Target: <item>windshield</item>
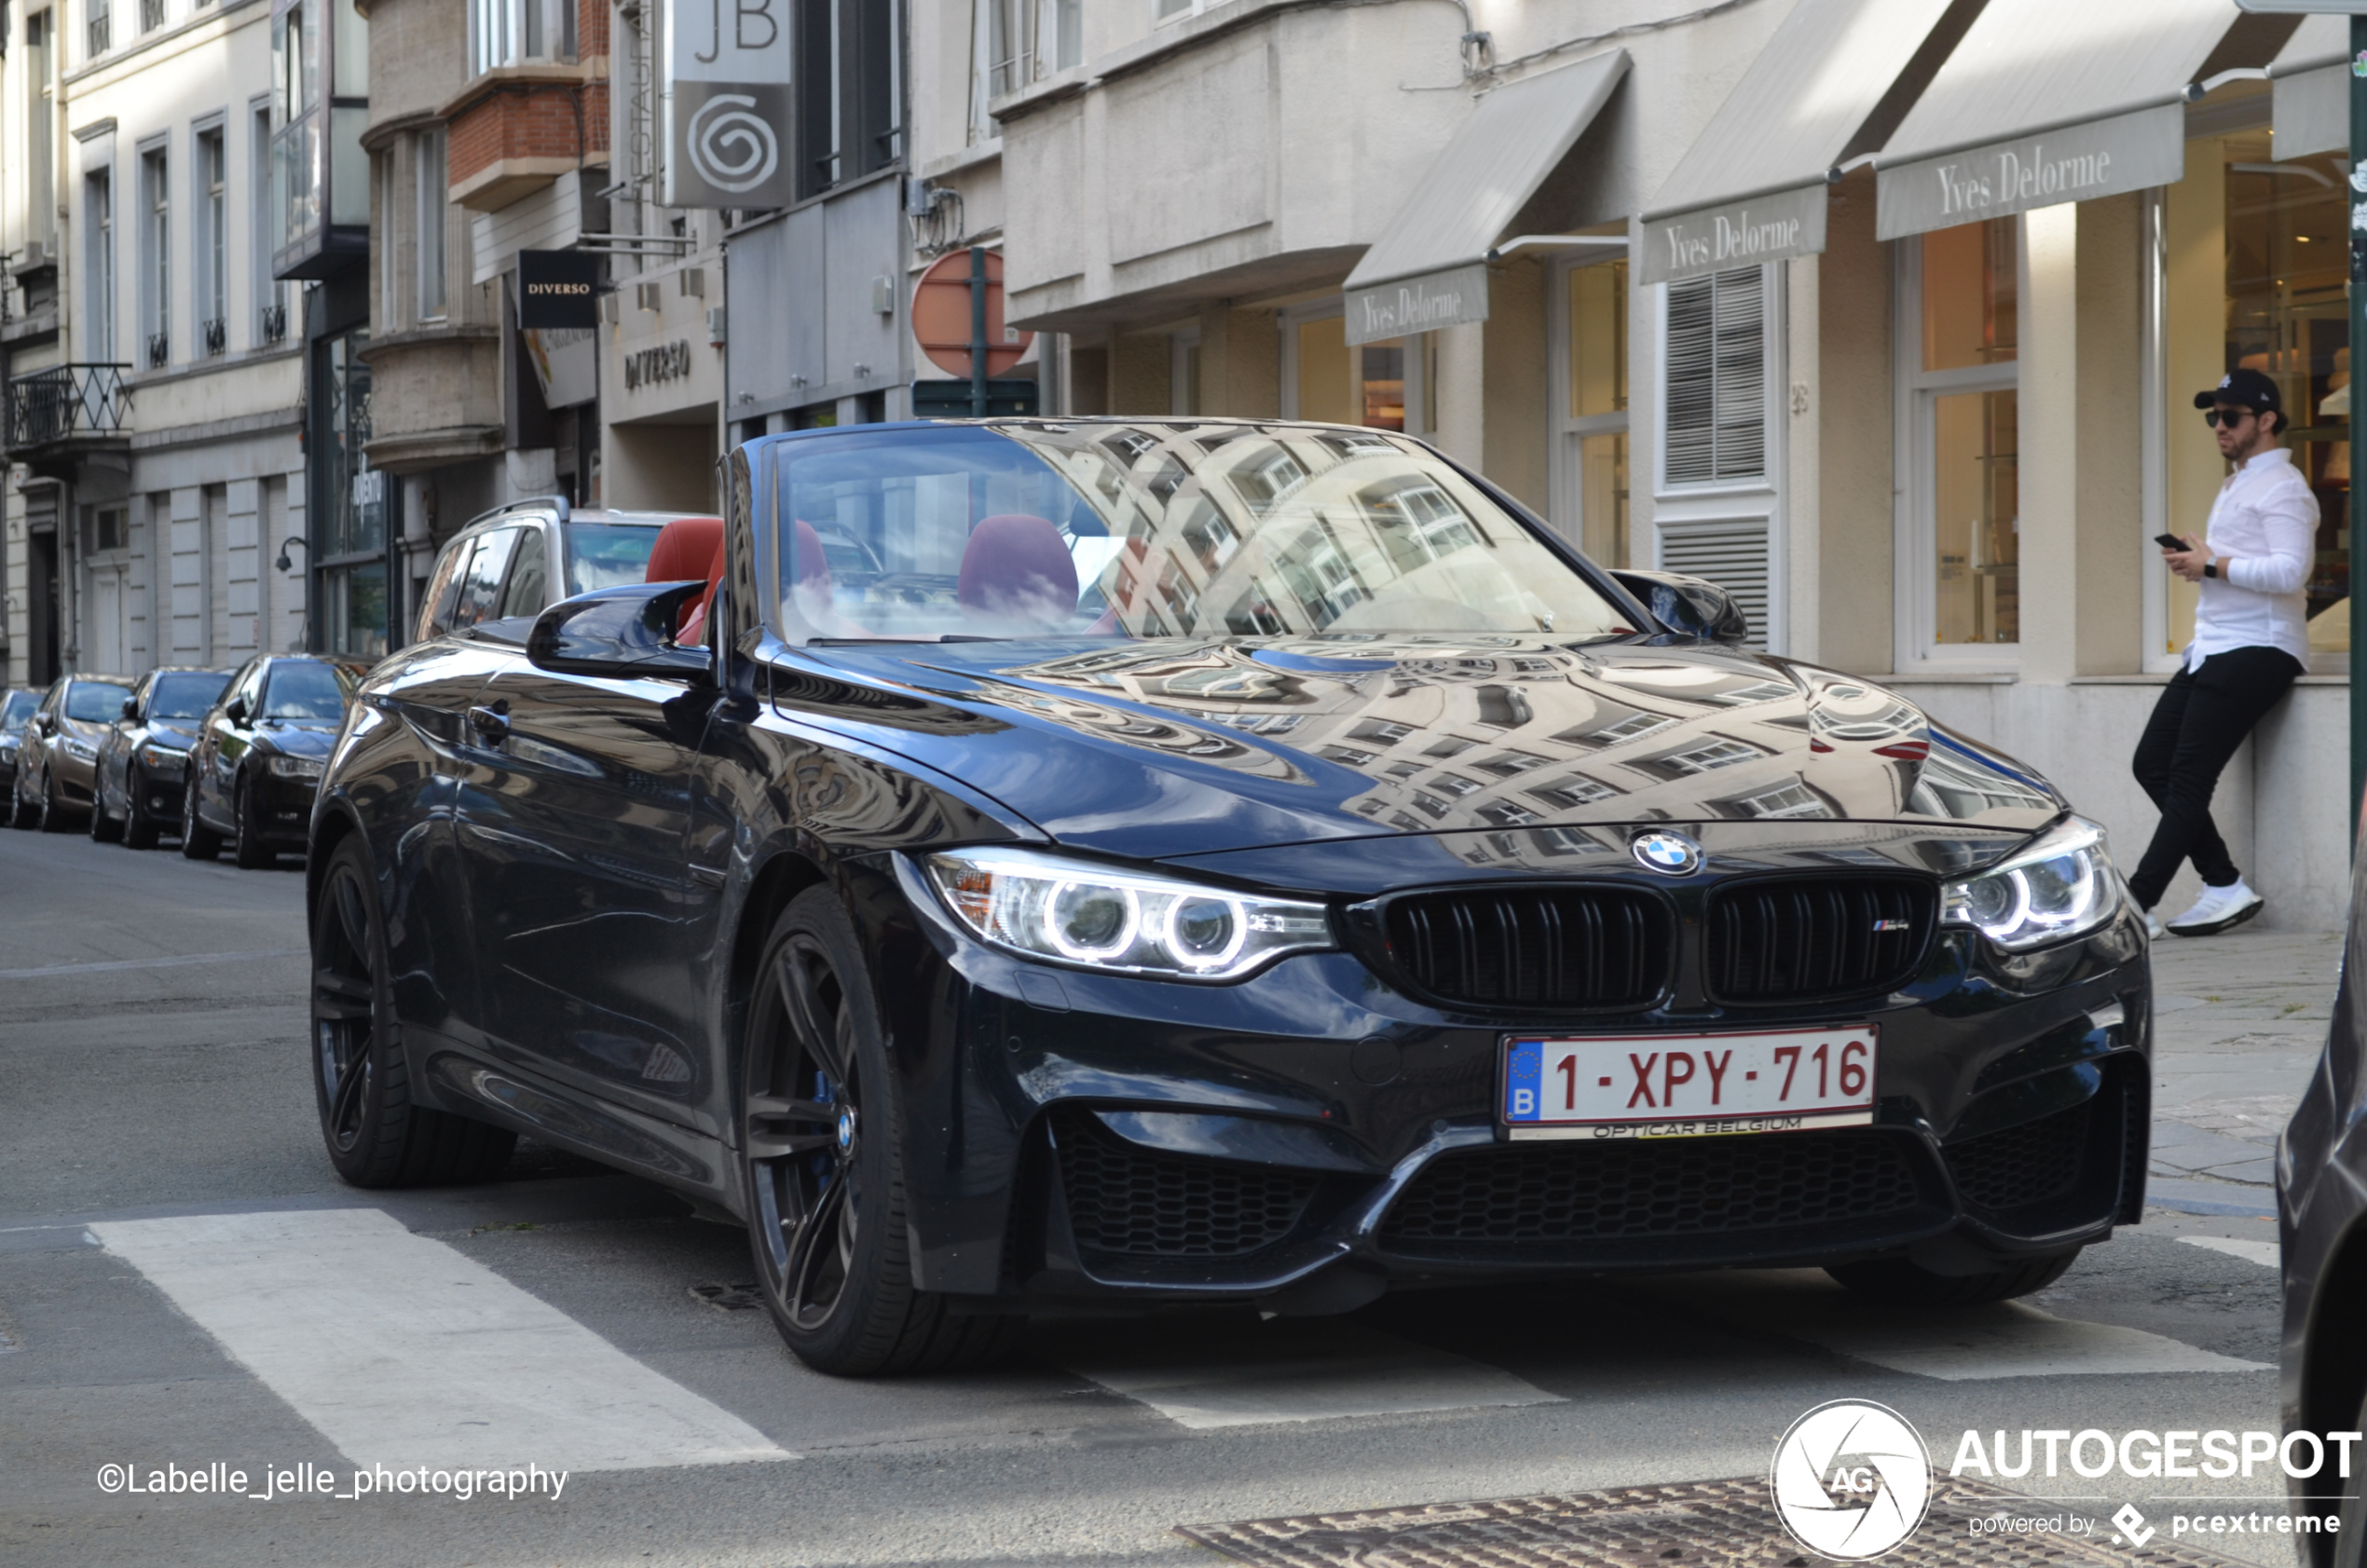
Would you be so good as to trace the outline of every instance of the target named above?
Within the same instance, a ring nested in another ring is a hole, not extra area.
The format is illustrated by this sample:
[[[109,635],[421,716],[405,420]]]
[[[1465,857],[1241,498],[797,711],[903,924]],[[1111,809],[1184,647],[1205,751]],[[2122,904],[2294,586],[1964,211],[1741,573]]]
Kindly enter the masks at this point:
[[[266,692],[262,718],[293,721],[337,721],[343,716],[345,694],[349,682],[344,672],[330,664],[309,661],[291,661],[279,664],[271,672]]]
[[[1420,444],[1384,432],[1302,426],[1047,424],[859,432],[784,442],[775,450],[781,631],[793,639],[1088,635],[1139,637],[1414,633],[1541,633],[1577,640],[1627,633],[1621,612],[1515,518]]]
[[[228,674],[213,672],[187,672],[160,675],[153,689],[149,708],[150,719],[191,719],[202,717],[228,683]]]
[[[131,693],[127,686],[93,681],[74,681],[69,687],[64,704],[65,717],[85,722],[110,722],[120,716],[122,702]]]
[[[39,706],[39,694],[28,691],[15,691],[7,694],[0,703],[0,734],[11,734],[21,732]]]
[[[569,576],[574,593],[581,593],[609,587],[642,582],[660,528],[649,526],[582,524],[570,524],[564,531]]]

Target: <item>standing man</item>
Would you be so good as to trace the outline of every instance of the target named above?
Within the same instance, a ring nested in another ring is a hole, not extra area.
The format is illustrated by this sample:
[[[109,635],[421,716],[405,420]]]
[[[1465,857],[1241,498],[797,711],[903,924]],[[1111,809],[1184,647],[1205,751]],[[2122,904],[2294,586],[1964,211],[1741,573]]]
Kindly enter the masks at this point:
[[[2251,920],[2264,906],[2262,895],[2246,886],[2209,813],[2217,777],[2247,734],[2304,672],[2308,649],[2305,589],[2311,571],[2319,514],[2315,497],[2278,439],[2289,423],[2275,381],[2260,372],[2239,368],[2194,400],[2216,432],[2220,453],[2237,466],[2219,491],[2201,543],[2187,536],[2184,550],[2163,550],[2163,560],[2177,576],[2201,585],[2194,637],[2150,719],[2132,760],[2134,773],[2163,815],[2129,884],[2155,936],[2165,928],[2152,912],[2182,862],[2190,858],[2207,885],[2194,907],[2166,924],[2169,934],[2205,936]]]

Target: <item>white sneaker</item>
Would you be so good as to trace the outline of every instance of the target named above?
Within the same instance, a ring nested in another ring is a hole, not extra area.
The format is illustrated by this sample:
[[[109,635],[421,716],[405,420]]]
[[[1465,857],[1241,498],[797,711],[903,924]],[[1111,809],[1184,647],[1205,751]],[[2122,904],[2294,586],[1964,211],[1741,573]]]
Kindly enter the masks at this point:
[[[2156,941],[2162,939],[2167,934],[2166,929],[2158,916],[2148,910],[2144,917],[2149,938]]]
[[[2225,887],[2206,886],[2199,900],[2182,915],[2168,922],[2169,933],[2181,936],[2200,936],[2215,934],[2249,920],[2259,913],[2265,904],[2261,895],[2250,889],[2240,879]]]

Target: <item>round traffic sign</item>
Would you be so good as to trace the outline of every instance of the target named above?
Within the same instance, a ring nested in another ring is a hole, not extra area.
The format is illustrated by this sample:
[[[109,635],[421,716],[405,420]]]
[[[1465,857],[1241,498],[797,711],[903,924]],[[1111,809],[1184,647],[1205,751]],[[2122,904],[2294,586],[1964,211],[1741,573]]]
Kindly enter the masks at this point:
[[[930,264],[914,287],[911,316],[913,333],[924,355],[938,368],[955,378],[967,379],[972,375],[972,250],[965,249],[948,252]],[[1002,376],[1024,358],[1033,335],[1004,325],[1003,259],[998,252],[985,251],[987,375]]]

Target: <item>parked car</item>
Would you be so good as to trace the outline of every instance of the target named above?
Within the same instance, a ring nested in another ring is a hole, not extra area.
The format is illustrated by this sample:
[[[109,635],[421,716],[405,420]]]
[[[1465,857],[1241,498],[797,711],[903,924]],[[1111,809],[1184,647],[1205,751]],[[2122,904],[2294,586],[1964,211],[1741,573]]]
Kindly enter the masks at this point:
[[[53,683],[27,726],[19,750],[12,794],[11,825],[48,832],[65,831],[91,808],[95,760],[107,726],[118,717],[132,683],[127,677],[99,675],[62,675]]]
[[[13,813],[13,794],[18,755],[29,722],[40,704],[42,693],[19,688],[0,695],[0,789],[8,792]]]
[[[213,860],[227,838],[239,867],[267,866],[281,852],[302,852],[306,843],[308,824],[323,763],[367,664],[327,656],[265,656],[254,657],[231,675],[225,691],[201,718],[186,764],[181,814],[182,853],[190,859]]]
[[[677,513],[572,509],[563,498],[552,497],[513,503],[472,520],[440,551],[415,625],[415,639],[421,641],[487,620],[536,614],[559,599],[606,587],[640,582],[660,528]]]
[[[2326,1434],[2367,1431],[2367,1028],[2358,979],[2367,957],[2367,831],[2354,839],[2346,929],[2327,1044],[2278,1145],[2276,1164],[2283,1283],[2282,1412],[2285,1431],[2316,1433],[2329,1452],[2348,1452],[2346,1476],[2330,1464],[2324,1473],[2288,1479],[2293,1513],[2337,1514],[2340,1529],[2329,1534],[2298,1535],[2314,1568],[2360,1568],[2367,1527],[2367,1453],[2326,1440]],[[2362,801],[2361,827],[2367,829],[2367,801]]]
[[[1750,651],[1731,597],[1698,579],[1600,570],[1486,481],[1400,435],[1302,423],[1079,419],[897,425],[765,437],[730,454],[722,574],[605,590],[404,648],[368,677],[322,788],[310,858],[316,1095],[330,1158],[357,1185],[482,1179],[527,1131],[743,1216],[775,1325],[810,1365],[844,1375],[949,1367],[991,1357],[1041,1303],[1230,1300],[1298,1314],[1350,1311],[1389,1287],[1728,1266],[1823,1266],[1854,1289],[1933,1305],[2027,1294],[2141,1212],[2150,1052],[2147,940],[2099,830],[2035,774],[1868,681]]]
[[[184,666],[163,666],[140,678],[100,746],[96,769],[95,806],[89,816],[89,834],[95,841],[119,840],[136,850],[155,847],[162,832],[178,831],[188,757],[203,716],[229,684],[229,672]]]

